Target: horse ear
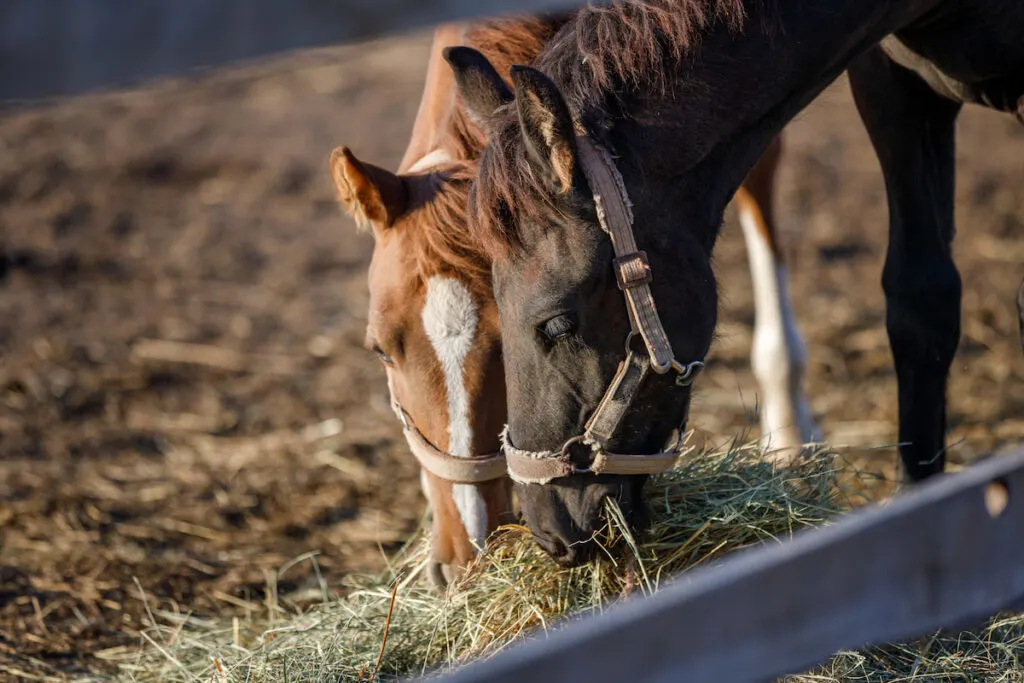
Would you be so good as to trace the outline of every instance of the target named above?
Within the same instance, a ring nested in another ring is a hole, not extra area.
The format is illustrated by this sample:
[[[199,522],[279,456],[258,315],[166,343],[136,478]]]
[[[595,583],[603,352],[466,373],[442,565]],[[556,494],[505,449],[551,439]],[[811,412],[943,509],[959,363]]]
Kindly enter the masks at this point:
[[[566,193],[572,188],[574,175],[578,166],[576,153],[574,124],[567,105],[557,87],[549,78],[536,69],[518,65],[512,67],[511,72],[521,130],[531,160],[547,174],[562,193]]]
[[[443,56],[453,70],[457,87],[470,118],[487,133],[489,130],[497,109],[513,99],[513,94],[485,56],[477,50],[463,46],[454,46],[443,49]]]
[[[353,217],[360,229],[371,223],[379,227],[389,227],[406,211],[408,199],[406,186],[399,176],[371,164],[359,161],[347,147],[340,147],[333,150],[330,159],[331,174],[340,200],[348,214]]]

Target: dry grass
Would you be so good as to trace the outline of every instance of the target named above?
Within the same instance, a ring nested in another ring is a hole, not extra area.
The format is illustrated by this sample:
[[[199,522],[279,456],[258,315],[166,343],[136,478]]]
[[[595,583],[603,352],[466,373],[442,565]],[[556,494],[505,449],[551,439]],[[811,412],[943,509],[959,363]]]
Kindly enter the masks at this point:
[[[826,524],[834,515],[849,508],[856,494],[845,486],[849,472],[835,467],[833,459],[822,455],[790,467],[777,468],[762,461],[755,449],[745,447],[695,458],[651,483],[648,491],[656,523],[639,544],[623,530],[615,507],[609,507],[609,522],[599,538],[606,557],[574,570],[559,569],[535,547],[524,527],[508,527],[491,539],[487,551],[446,595],[430,590],[419,580],[427,555],[425,540],[418,538],[397,555],[385,576],[351,579],[346,598],[325,603],[301,615],[284,616],[271,606],[263,618],[229,622],[167,614],[152,614],[152,622],[163,624],[148,631],[140,651],[117,657],[127,679],[138,681],[266,681],[377,680],[442,671],[476,658],[491,656],[515,641],[554,628],[565,617],[595,612],[633,592],[651,594],[681,572],[717,560],[732,551],[761,542],[788,538],[797,529]],[[840,654],[815,673],[789,678],[794,683],[849,681],[1020,680],[1024,640],[1024,620],[1005,618],[976,633],[937,637],[921,643]]]

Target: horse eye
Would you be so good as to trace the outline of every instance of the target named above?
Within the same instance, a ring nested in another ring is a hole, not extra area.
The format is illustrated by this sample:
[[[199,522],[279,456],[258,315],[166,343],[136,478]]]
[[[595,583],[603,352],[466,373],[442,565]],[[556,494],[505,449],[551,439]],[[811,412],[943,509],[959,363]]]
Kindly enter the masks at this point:
[[[574,314],[568,313],[556,316],[548,320],[540,326],[540,333],[550,342],[555,342],[566,338],[574,334],[578,328],[578,320]]]
[[[379,346],[375,344],[372,348],[373,353],[378,357],[380,361],[389,366],[393,365],[394,363],[393,359],[382,350]]]

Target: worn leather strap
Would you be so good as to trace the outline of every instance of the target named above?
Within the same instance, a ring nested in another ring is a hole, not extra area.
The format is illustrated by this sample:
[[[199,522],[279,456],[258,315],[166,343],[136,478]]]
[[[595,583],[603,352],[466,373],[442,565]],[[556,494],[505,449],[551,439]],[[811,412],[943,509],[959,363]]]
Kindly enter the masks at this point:
[[[584,135],[575,137],[581,165],[594,197],[600,226],[610,236],[616,258],[614,262],[617,281],[625,296],[633,330],[643,337],[655,372],[664,373],[672,368],[674,354],[658,313],[649,284],[652,278],[646,254],[638,249],[632,228],[633,218],[623,180],[605,151],[595,145],[589,137]]]
[[[650,367],[649,360],[644,356],[630,349],[625,360],[621,362],[615,376],[587,424],[584,432],[585,440],[595,443],[602,447],[606,447],[640,391]]]
[[[411,427],[403,431],[411,450],[423,468],[435,476],[454,483],[477,484],[504,478],[508,472],[504,453],[497,453],[467,458],[461,458],[439,450],[427,441],[417,429]]]
[[[464,458],[442,451],[429,442],[415,426],[411,418],[398,403],[392,400],[392,408],[403,425],[403,433],[413,454],[424,469],[437,477],[454,483],[477,484],[504,478],[507,473],[505,455],[501,452]]]
[[[589,467],[581,470],[571,461],[569,453],[564,450],[556,453],[544,451],[534,452],[517,448],[508,441],[507,426],[502,435],[502,447],[506,458],[509,475],[516,483],[545,485],[555,479],[584,473],[589,474],[628,475],[652,474],[669,470],[673,467],[681,451],[679,448],[653,454],[638,455],[611,453],[599,448],[595,448],[596,444],[588,444],[594,451],[593,460]]]

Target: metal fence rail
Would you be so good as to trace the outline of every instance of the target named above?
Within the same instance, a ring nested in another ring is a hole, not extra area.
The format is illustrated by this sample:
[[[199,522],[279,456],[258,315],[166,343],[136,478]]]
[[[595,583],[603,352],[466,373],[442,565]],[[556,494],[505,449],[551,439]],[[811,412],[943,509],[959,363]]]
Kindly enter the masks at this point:
[[[883,505],[855,511],[829,527],[801,532],[790,542],[751,549],[723,561],[720,565],[695,571],[648,599],[635,599],[565,627],[548,637],[513,647],[489,661],[471,665],[447,677],[451,683],[637,682],[740,683],[769,680],[813,667],[841,649],[901,640],[944,628],[973,623],[1019,603],[1024,596],[1024,449],[991,459],[958,474],[945,475]]]

